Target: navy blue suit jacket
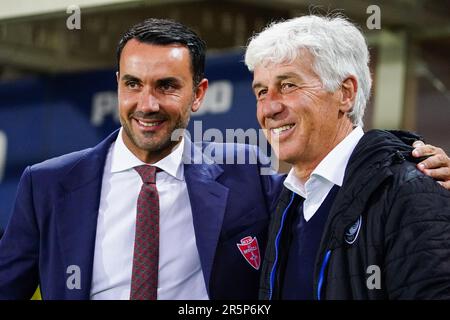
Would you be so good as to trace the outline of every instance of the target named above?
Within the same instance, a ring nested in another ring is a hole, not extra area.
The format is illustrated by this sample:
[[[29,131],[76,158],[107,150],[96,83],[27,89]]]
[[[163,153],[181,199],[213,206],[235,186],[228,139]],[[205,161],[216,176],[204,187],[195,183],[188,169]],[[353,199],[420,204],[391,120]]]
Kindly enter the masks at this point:
[[[104,166],[107,153],[118,132],[116,131],[95,147],[58,157],[26,168],[19,184],[14,209],[4,235],[0,241],[0,299],[29,299],[39,283],[43,299],[89,299],[91,284],[98,212]],[[254,157],[258,149],[246,145],[228,144],[211,144],[205,146],[210,149],[206,155],[204,147],[198,147],[185,138],[189,148],[185,150],[185,177],[192,209],[196,241],[208,294],[211,299],[257,299],[259,280],[259,272],[244,257],[237,245],[246,236],[256,237],[259,245],[261,260],[264,255],[269,214],[273,211],[281,188],[282,176],[260,175],[260,164],[220,164],[219,155],[226,149],[228,158],[242,152]],[[72,266],[79,268],[79,286],[68,285],[74,270]],[[211,145],[215,151],[211,153]]]

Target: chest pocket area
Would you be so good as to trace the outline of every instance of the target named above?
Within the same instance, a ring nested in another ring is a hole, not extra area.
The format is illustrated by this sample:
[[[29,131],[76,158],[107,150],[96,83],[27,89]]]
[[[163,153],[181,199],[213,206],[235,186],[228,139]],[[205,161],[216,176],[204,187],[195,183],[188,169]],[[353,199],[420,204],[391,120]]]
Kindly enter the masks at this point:
[[[263,233],[265,237],[268,228],[269,218],[266,212],[260,208],[254,208],[247,214],[242,216],[238,219],[233,220],[235,221],[228,221],[225,223],[220,236],[221,241],[225,241],[238,238],[242,235],[242,238],[248,236],[257,236]]]

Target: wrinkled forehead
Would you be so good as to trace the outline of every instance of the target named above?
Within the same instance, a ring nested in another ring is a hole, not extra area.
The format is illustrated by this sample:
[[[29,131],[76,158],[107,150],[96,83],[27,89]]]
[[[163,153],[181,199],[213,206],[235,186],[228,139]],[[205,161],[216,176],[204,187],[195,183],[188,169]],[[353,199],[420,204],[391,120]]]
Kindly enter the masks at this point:
[[[284,59],[279,61],[271,59],[267,59],[263,60],[255,66],[253,73],[253,84],[259,81],[264,79],[275,78],[283,78],[295,76],[302,77],[307,74],[310,75],[316,75],[313,66],[314,58],[308,51],[304,51],[304,53],[297,56],[293,58]]]
[[[314,61],[314,57],[309,48],[305,48],[303,47],[289,50],[287,51],[279,51],[275,46],[271,53],[259,56],[255,65],[255,69],[258,66],[262,66],[267,67],[273,65],[288,65],[293,63],[298,60],[306,61],[312,64]]]

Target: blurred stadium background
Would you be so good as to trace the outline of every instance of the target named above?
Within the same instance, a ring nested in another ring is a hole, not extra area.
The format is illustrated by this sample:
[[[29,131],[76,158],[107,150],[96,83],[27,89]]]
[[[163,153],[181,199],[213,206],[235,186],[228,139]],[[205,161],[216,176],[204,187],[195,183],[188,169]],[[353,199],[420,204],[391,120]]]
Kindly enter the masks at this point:
[[[95,145],[118,126],[115,73],[115,47],[120,36],[129,26],[148,17],[169,18],[177,20],[193,28],[206,40],[209,49],[206,72],[211,84],[207,98],[199,114],[192,117],[190,121],[203,120],[203,129],[217,128],[223,131],[228,128],[258,128],[255,116],[255,100],[250,90],[251,76],[243,64],[243,48],[250,36],[271,21],[311,13],[342,12],[359,25],[367,37],[372,55],[371,66],[374,78],[372,98],[365,117],[365,128],[391,128],[413,130],[423,135],[427,141],[450,151],[450,2],[446,0],[392,0],[388,1],[350,0],[333,1],[271,0],[198,1],[180,0],[17,0],[0,2],[0,227],[5,227],[11,211],[19,178],[25,166],[62,154]],[[367,7],[375,4],[380,8],[381,28],[370,30],[367,23],[373,12],[367,12]],[[68,29],[67,23],[76,11],[71,5],[76,5],[80,10],[80,29]]]

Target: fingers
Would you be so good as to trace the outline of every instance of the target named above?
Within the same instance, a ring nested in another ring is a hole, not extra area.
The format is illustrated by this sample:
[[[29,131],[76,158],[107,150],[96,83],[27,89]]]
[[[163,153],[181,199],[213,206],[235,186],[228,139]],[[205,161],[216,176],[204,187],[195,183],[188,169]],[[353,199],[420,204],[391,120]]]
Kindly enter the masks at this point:
[[[450,168],[446,167],[439,167],[441,168],[431,169],[427,169],[421,170],[423,173],[435,179],[435,180],[439,180],[443,182],[447,182],[450,183]]]
[[[436,178],[434,179],[443,180],[441,181],[437,181],[439,184],[448,190],[450,190],[450,180],[448,177],[450,174],[450,170],[447,171],[447,173],[437,172],[444,170],[444,168],[440,168],[440,169],[427,170],[425,171],[430,171],[429,174],[430,176]]]
[[[420,146],[424,146],[425,144],[424,142],[420,140],[416,140],[413,144],[412,146],[415,148],[416,148]]]
[[[425,174],[437,180],[441,180],[437,182],[450,191],[450,159],[447,155],[442,149],[429,144],[425,144],[421,141],[415,141],[413,144],[414,149],[411,154],[415,157],[429,157],[417,165],[417,168]]]
[[[429,148],[424,152],[428,152],[432,148],[436,153],[418,164],[417,166],[419,170],[437,180],[446,189],[450,190],[450,159],[442,149],[434,147],[435,146],[426,145],[418,148]]]
[[[425,169],[445,168],[449,169],[450,165],[450,160],[446,155],[445,153],[438,153],[440,154],[436,154],[432,155],[418,164],[418,167],[422,172],[424,168]]]
[[[439,184],[448,190],[450,190],[450,181],[443,182],[441,181],[437,181]]]
[[[432,145],[426,144],[420,141],[416,141],[412,146],[416,148],[412,151],[412,155],[415,157],[431,156],[437,154],[444,154],[445,156],[445,152],[440,148],[436,147]]]

